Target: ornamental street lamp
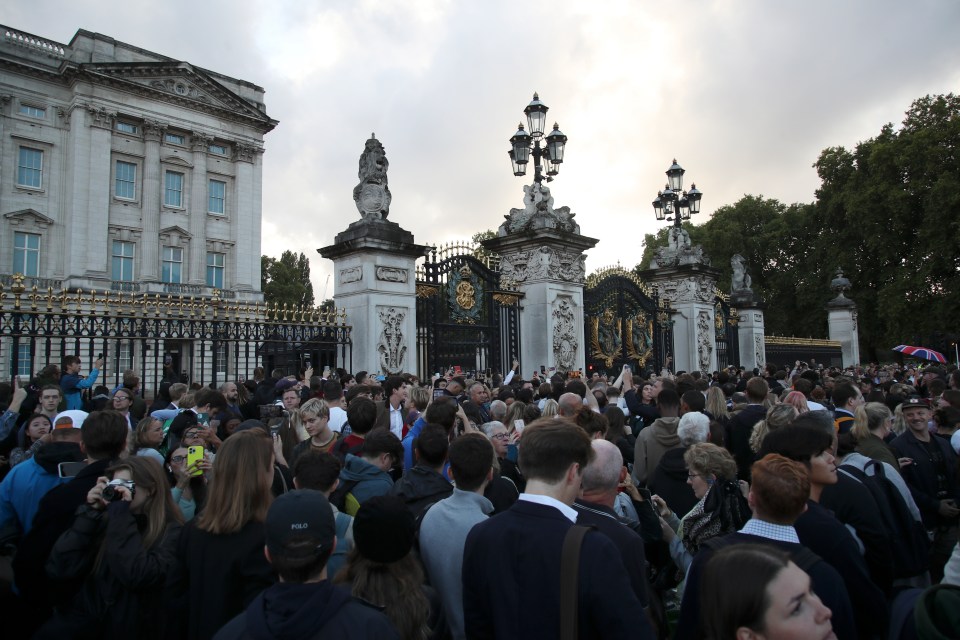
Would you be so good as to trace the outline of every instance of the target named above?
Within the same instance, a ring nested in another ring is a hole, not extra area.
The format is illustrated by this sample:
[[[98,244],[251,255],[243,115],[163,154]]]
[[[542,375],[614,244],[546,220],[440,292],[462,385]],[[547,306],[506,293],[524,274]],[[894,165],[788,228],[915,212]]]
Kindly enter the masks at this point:
[[[563,161],[567,137],[559,129],[555,122],[552,132],[544,136],[546,117],[548,107],[540,101],[538,95],[534,92],[533,99],[524,110],[527,118],[528,131],[521,123],[516,132],[510,139],[511,148],[508,153],[510,158],[514,176],[524,176],[532,155],[535,169],[534,181],[538,184],[545,179],[549,182],[556,176]],[[544,146],[540,146],[543,139]]]
[[[672,221],[675,228],[680,228],[682,221],[689,220],[691,215],[699,214],[702,193],[693,183],[689,191],[682,191],[684,170],[674,159],[672,164],[666,172],[668,182],[663,190],[658,192],[657,198],[652,202],[657,220],[661,221],[665,220]]]

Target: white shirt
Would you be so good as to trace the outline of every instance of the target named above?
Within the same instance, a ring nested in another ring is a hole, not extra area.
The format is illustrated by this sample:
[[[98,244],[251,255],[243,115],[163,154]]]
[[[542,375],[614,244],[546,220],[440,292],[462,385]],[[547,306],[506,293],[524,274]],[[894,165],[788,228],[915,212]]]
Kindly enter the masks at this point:
[[[823,405],[814,401],[808,399],[807,402],[808,409],[811,411],[815,411],[826,410],[826,407]]]
[[[521,493],[518,499],[524,501],[535,503],[556,508],[568,519],[576,525],[578,513],[571,507],[552,497],[544,495],[538,494]]]
[[[340,407],[329,407],[329,420],[328,424],[330,429],[335,432],[340,433],[344,424],[347,422],[347,415],[345,410]]]
[[[390,431],[400,439],[402,439],[403,419],[402,404],[397,408],[390,407]]]

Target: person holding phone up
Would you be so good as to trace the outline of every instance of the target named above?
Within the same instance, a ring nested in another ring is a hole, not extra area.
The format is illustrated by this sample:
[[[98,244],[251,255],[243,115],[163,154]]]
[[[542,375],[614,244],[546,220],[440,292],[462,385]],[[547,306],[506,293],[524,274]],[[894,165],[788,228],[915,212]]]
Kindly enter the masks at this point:
[[[82,364],[80,357],[76,355],[70,355],[63,358],[61,362],[62,374],[60,380],[60,385],[66,404],[66,410],[77,410],[82,409],[81,390],[92,388],[98,378],[99,372],[103,365],[102,357],[96,360],[89,376],[85,378],[79,374]]]

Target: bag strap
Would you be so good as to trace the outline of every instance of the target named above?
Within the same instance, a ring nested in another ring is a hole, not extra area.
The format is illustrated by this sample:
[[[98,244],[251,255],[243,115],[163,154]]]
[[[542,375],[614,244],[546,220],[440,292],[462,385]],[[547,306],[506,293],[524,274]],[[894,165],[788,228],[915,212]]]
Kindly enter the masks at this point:
[[[579,558],[583,540],[587,532],[594,527],[574,525],[565,534],[562,550],[560,572],[560,602],[561,618],[560,622],[561,640],[575,640],[578,636],[578,610]]]

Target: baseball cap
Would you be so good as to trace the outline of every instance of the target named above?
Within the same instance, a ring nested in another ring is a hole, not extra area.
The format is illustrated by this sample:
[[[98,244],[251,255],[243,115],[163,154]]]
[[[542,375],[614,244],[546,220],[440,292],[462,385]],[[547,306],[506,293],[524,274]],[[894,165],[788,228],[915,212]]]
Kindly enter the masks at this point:
[[[79,410],[67,410],[56,415],[53,421],[53,429],[59,429],[72,428],[81,429],[84,421],[89,413]]]
[[[288,492],[278,497],[271,505],[268,511],[265,524],[266,544],[271,554],[289,557],[317,556],[332,551],[335,539],[335,523],[333,513],[327,498],[320,491],[305,489]],[[291,544],[307,542],[312,544]]]
[[[930,408],[928,402],[923,398],[919,396],[913,395],[907,398],[903,401],[901,406],[901,410],[905,410],[912,407],[920,407],[926,409]]]

